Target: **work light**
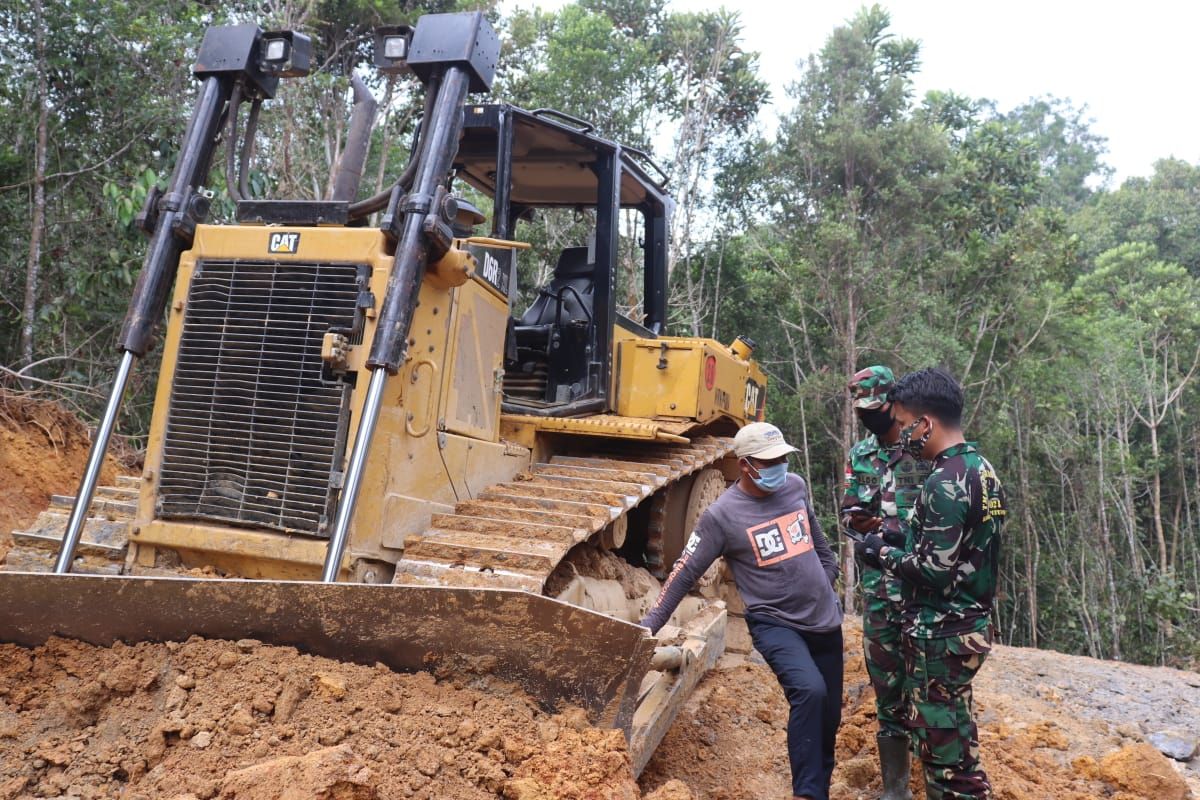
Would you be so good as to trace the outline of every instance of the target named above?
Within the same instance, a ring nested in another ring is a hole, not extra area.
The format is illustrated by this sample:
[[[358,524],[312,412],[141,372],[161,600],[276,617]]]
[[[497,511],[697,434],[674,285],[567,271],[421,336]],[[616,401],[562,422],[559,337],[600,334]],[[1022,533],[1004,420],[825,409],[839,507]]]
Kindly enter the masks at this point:
[[[264,33],[260,45],[259,69],[265,74],[281,77],[301,77],[309,74],[311,62],[311,39],[307,35],[291,31],[270,31]]]
[[[393,74],[405,72],[412,34],[412,29],[408,26],[398,26],[382,26],[375,29],[374,34],[374,64],[382,72],[386,74]]]

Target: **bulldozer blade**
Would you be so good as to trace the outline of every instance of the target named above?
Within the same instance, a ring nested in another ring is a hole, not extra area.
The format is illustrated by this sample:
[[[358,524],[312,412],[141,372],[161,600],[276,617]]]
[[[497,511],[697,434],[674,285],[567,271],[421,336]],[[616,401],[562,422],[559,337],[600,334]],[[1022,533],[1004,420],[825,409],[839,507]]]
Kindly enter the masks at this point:
[[[516,684],[550,709],[566,704],[582,707],[595,724],[631,731],[640,682],[648,670],[655,642],[643,628],[543,596],[514,590],[275,581],[25,573],[0,573],[0,641],[36,647],[55,635],[107,647],[115,642],[182,641],[193,635],[216,639],[254,639],[344,661],[372,664],[380,662],[398,671],[487,673]]]

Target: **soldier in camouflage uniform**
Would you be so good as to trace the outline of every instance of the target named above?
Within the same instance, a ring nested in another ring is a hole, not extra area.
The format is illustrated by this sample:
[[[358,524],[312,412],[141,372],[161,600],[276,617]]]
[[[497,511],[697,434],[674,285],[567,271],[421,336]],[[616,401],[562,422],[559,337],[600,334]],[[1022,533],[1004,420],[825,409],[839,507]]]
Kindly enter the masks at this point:
[[[1001,530],[1006,514],[1004,493],[993,468],[961,432],[962,390],[952,376],[940,369],[926,369],[903,377],[890,392],[894,415],[901,426],[901,444],[909,453],[933,459],[933,471],[921,490],[907,544],[902,548],[892,547],[876,534],[869,534],[859,549],[864,560],[875,561],[901,580],[904,603],[903,653],[910,684],[909,726],[917,753],[924,764],[928,798],[992,798],[992,789],[980,763],[977,730],[973,715],[971,681],[991,649],[993,633],[990,617],[996,589]]]
[[[846,470],[846,488],[841,507],[842,524],[860,533],[878,532],[885,542],[900,547],[904,546],[917,497],[932,465],[908,455],[900,446],[899,428],[892,414],[887,394],[896,381],[891,370],[884,366],[872,366],[855,373],[849,384],[856,414],[871,434],[850,449]],[[861,584],[864,593],[863,644],[867,670],[875,693],[879,728],[877,738],[883,784],[882,800],[912,800],[909,784],[909,744],[905,706],[904,664],[901,648],[902,603],[900,579],[866,563],[860,564]]]

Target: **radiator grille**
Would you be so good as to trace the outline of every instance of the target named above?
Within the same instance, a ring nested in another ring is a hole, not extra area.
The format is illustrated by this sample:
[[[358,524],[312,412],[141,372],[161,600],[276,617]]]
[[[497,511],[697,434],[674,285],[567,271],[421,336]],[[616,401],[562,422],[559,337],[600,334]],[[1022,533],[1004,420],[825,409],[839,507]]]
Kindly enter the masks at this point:
[[[356,307],[368,273],[366,265],[217,261],[203,261],[197,266],[189,292],[167,420],[157,511],[160,518],[200,518],[325,536],[336,493],[330,490],[343,457],[350,386],[330,373],[320,357],[323,337],[329,330],[356,331]]]

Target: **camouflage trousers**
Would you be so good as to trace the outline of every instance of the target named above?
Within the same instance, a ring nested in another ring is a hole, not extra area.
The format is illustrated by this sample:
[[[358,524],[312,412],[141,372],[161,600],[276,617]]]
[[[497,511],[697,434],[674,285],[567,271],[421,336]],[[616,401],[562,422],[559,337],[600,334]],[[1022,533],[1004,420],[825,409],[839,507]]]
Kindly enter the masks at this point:
[[[905,683],[906,673],[901,644],[902,605],[870,592],[864,599],[863,630],[863,648],[866,667],[876,698],[877,718],[880,736],[908,738]]]
[[[934,639],[921,639],[904,635],[902,643],[905,668],[909,683],[909,712],[908,723],[914,751],[924,765],[927,799],[932,800],[992,798],[992,789],[980,762],[978,735],[973,713],[971,681],[991,650],[992,632],[990,628],[980,632]]]

